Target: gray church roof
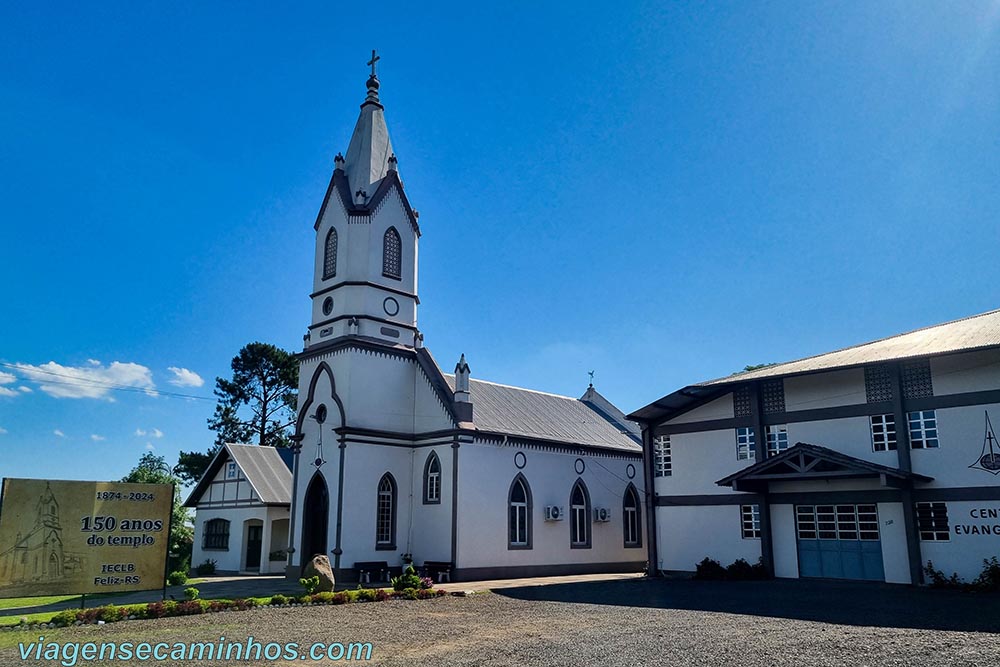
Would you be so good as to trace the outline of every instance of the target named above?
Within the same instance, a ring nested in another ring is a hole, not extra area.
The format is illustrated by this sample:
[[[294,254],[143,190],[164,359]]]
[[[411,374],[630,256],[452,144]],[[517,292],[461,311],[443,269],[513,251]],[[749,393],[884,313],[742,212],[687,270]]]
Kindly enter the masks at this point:
[[[853,367],[860,367],[866,364],[900,361],[989,348],[1000,347],[1000,309],[964,318],[797,360],[781,363],[688,386],[672,393],[632,413],[631,418],[644,421],[664,419],[688,409],[702,400],[722,391],[728,386],[750,381],[807,374]]]
[[[599,408],[604,403],[610,404],[593,389],[586,394],[597,400],[587,401],[570,397],[489,382],[472,378],[470,382],[470,395],[473,408],[473,422],[477,430],[487,433],[559,442],[563,444],[584,445],[640,453],[641,447],[636,426],[624,419],[618,420],[611,410]],[[443,374],[451,390],[455,387],[454,374]]]
[[[275,447],[227,443],[216,455],[184,504],[188,507],[194,507],[226,461],[233,459],[241,469],[262,503],[272,505],[287,505],[291,503],[292,474],[287,461]]]

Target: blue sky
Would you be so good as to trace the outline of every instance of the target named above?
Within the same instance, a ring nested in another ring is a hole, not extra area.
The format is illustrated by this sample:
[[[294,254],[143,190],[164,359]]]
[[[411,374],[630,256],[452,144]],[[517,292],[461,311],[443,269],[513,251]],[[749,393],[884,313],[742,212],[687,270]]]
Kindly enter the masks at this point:
[[[876,3],[508,3],[490,9],[471,3],[300,4],[286,11],[271,3],[5,3],[0,10],[0,194],[4,203],[0,234],[0,424],[0,476],[107,479],[122,476],[148,448],[173,460],[179,449],[207,449],[214,436],[204,427],[214,401],[47,383],[45,371],[210,399],[213,382],[244,343],[259,339],[298,351],[308,321],[313,223],[337,152],[345,150],[361,102],[370,49],[379,48],[382,101],[410,201],[421,213],[419,322],[429,348],[447,370],[464,351],[476,377],[579,396],[593,368],[598,389],[628,412],[680,386],[760,363],[795,358],[998,307],[1000,190],[1000,3],[921,3],[885,1]]]

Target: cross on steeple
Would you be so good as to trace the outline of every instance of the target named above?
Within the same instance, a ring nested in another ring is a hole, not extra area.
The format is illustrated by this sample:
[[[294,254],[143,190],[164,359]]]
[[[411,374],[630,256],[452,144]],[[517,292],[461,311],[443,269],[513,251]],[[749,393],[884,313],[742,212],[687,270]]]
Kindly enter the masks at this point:
[[[376,68],[376,63],[380,60],[380,56],[378,56],[376,50],[372,49],[372,58],[366,64],[372,67],[371,73],[371,77],[377,77]]]

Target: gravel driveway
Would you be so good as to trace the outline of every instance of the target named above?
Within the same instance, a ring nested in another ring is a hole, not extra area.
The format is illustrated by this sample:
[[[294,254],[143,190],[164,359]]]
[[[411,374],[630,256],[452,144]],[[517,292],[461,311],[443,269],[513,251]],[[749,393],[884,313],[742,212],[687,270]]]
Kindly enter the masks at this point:
[[[451,597],[428,601],[369,603],[332,607],[269,609],[46,631],[47,639],[58,641],[217,641],[220,635],[243,642],[249,634],[262,642],[373,642],[372,663],[382,665],[605,665],[737,665],[749,667],[780,665],[1000,665],[1000,607],[1000,597],[959,595],[926,590],[819,582],[766,582],[726,583],[642,580],[515,589],[463,598]],[[0,649],[0,665],[59,663],[21,661],[16,648]],[[214,665],[247,663],[214,660],[182,664]],[[303,661],[267,663],[256,664],[318,664]]]

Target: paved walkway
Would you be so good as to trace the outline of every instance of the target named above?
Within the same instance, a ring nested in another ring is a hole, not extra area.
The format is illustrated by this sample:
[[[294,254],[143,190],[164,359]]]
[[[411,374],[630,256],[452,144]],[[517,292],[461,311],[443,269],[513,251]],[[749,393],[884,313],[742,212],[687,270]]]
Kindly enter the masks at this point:
[[[192,586],[198,589],[201,599],[219,598],[231,599],[251,597],[263,597],[276,594],[301,595],[303,590],[297,581],[289,580],[282,576],[261,575],[257,576],[222,576],[208,577],[199,583],[167,587],[167,599],[184,600],[184,589]],[[450,592],[479,592],[498,589],[577,583],[591,583],[640,578],[641,574],[601,574],[447,583],[435,586]],[[100,596],[86,596],[85,607],[94,607],[111,604],[118,605],[140,604],[161,600],[163,596],[160,590]],[[80,600],[54,603],[42,606],[5,609],[0,610],[0,616],[47,612],[80,607]],[[354,588],[356,584],[344,587]]]

